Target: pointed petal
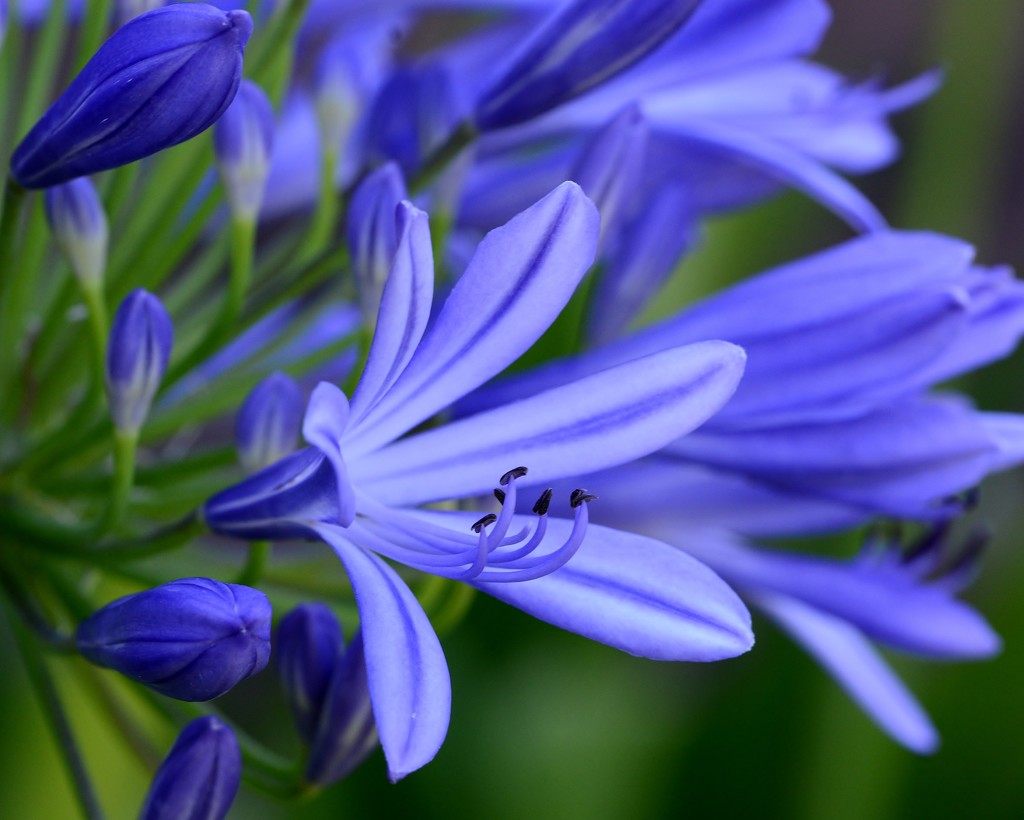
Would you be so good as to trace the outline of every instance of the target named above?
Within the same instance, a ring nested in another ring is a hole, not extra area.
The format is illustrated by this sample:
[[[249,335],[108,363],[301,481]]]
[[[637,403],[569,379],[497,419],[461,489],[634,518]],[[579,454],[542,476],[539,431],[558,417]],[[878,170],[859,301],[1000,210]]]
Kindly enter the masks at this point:
[[[348,420],[349,408],[346,397],[335,385],[322,381],[312,393],[303,423],[303,435],[307,442],[319,449],[331,463],[335,475],[339,499],[338,520],[342,526],[349,526],[355,518],[355,495],[348,477],[348,470],[339,444]]]
[[[352,464],[360,486],[380,500],[390,504],[411,504],[488,492],[502,473],[520,463],[530,468],[529,483],[582,474],[635,459],[664,446],[702,423],[732,395],[744,368],[743,350],[724,342],[705,342],[639,359],[549,391],[403,440]]]
[[[389,389],[408,363],[421,339],[429,317],[433,294],[434,273],[432,248],[427,214],[408,202],[402,202],[396,211],[399,238],[391,269],[384,287],[377,323],[366,366],[352,399],[350,424],[354,424],[366,416],[378,399]]]
[[[934,752],[939,744],[938,735],[929,718],[913,696],[862,633],[843,621],[781,596],[759,596],[755,602],[772,617],[825,668],[854,701],[888,734],[898,742],[915,752],[926,754]]]
[[[504,226],[489,232],[401,376],[368,416],[348,429],[346,452],[353,458],[381,446],[438,412],[515,361],[547,329],[575,291],[576,286],[593,261],[599,230],[598,212],[575,183],[567,182]]]
[[[884,217],[857,188],[819,162],[782,143],[718,122],[690,119],[684,122],[664,123],[665,118],[654,105],[645,103],[642,110],[650,118],[653,127],[670,128],[672,134],[686,141],[711,148],[730,156],[745,165],[753,164],[771,177],[800,190],[827,207],[856,230],[866,232],[881,230],[888,227]]]
[[[716,661],[747,652],[754,643],[748,611],[728,585],[704,565],[679,550],[644,536],[590,525],[582,547],[566,566],[540,579],[518,583],[478,583],[476,587],[546,622],[634,655],[660,660],[685,661]],[[571,529],[571,521],[550,518],[545,543],[557,544],[565,540]],[[524,516],[515,518],[513,528],[532,523]]]
[[[451,703],[450,677],[441,646],[428,619],[412,592],[391,568],[379,558],[349,542],[343,529],[329,525],[317,525],[314,530],[337,552],[350,578],[358,607],[365,648],[367,675],[374,715],[392,782],[399,780],[431,761],[443,743],[449,723]]]

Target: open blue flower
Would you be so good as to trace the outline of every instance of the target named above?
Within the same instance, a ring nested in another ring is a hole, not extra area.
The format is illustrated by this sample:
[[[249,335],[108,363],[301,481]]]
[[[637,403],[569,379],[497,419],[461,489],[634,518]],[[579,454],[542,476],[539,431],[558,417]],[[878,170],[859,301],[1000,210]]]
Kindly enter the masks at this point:
[[[572,521],[550,518],[551,492],[542,492],[530,515],[517,515],[518,495],[528,486],[625,462],[663,446],[701,423],[731,396],[743,369],[743,351],[722,341],[675,348],[474,416],[405,436],[515,361],[543,333],[565,305],[592,262],[598,236],[597,212],[575,184],[568,182],[486,238],[432,323],[433,269],[427,215],[405,202],[399,206],[399,240],[364,372],[350,402],[338,388],[323,382],[313,393],[302,429],[309,447],[210,499],[204,507],[206,522],[217,533],[245,538],[318,537],[334,548],[350,576],[360,615],[372,709],[393,780],[429,762],[443,741],[449,720],[450,682],[440,644],[415,596],[382,556],[422,571],[467,582],[554,624],[634,654],[665,660],[715,660],[739,654],[752,645],[746,611],[730,589],[703,565],[651,539],[587,525],[590,495],[581,489],[571,494]],[[498,514],[416,509],[423,504],[490,494],[498,483]]]

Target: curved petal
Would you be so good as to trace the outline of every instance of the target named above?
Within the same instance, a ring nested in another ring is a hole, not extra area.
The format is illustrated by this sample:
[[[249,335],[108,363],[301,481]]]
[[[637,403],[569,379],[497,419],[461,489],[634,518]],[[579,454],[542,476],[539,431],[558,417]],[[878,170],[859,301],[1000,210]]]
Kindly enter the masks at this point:
[[[742,373],[745,357],[741,349],[724,342],[708,342],[658,353],[511,404],[407,438],[351,465],[361,488],[387,504],[411,504],[489,492],[498,476],[520,463],[530,468],[528,483],[546,482],[556,478],[579,475],[632,460],[658,449],[707,420],[733,393]]]
[[[343,526],[349,526],[355,518],[355,498],[354,491],[348,479],[348,469],[341,450],[340,441],[349,417],[349,406],[344,393],[331,383],[321,382],[312,393],[303,423],[302,432],[306,441],[321,451],[330,462],[335,474],[338,496],[338,522]]]
[[[450,719],[451,693],[449,672],[438,638],[416,598],[394,571],[378,557],[348,542],[343,529],[329,525],[318,525],[313,528],[334,550],[344,565],[352,584],[359,612],[365,652],[367,675],[374,715],[392,782],[399,780],[432,760],[444,741]]]
[[[505,225],[490,232],[481,243],[468,268],[455,287],[402,374],[363,421],[349,427],[344,444],[350,459],[381,446],[438,412],[515,361],[547,329],[564,307],[593,261],[599,232],[599,219],[596,209],[575,183],[567,182]]]
[[[416,350],[428,321],[432,302],[434,279],[433,254],[427,214],[407,201],[397,207],[396,218],[400,222],[398,244],[387,280],[384,286],[377,323],[365,368],[352,399],[350,423],[354,424],[364,417],[400,375]]]
[[[841,620],[784,597],[761,595],[754,600],[819,662],[857,704],[888,734],[898,742],[915,752],[926,754],[936,751],[940,740],[928,716],[899,678],[860,632]]]
[[[749,650],[753,644],[749,613],[739,597],[708,567],[675,548],[641,535],[590,525],[581,548],[565,566],[542,578],[518,583],[476,583],[475,587],[548,623],[636,656],[669,661],[713,661],[733,657]],[[552,551],[569,536],[573,522],[549,517],[547,537],[539,552]],[[477,513],[420,512],[417,516],[434,523],[449,526],[457,519],[459,528],[466,531]],[[534,524],[527,516],[515,516],[511,530]]]

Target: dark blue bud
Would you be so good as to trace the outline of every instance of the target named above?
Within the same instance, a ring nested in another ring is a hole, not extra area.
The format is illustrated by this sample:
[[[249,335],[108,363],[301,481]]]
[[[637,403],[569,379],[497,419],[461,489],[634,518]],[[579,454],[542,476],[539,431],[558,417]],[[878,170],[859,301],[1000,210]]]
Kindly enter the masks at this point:
[[[387,280],[398,242],[396,211],[397,205],[408,197],[401,171],[395,163],[390,162],[376,169],[363,180],[354,193],[348,210],[346,230],[351,263],[363,316],[368,325],[372,326],[376,321],[384,286]]]
[[[109,407],[117,429],[129,433],[137,433],[141,428],[167,367],[173,342],[173,329],[170,317],[157,297],[142,289],[137,289],[128,295],[121,304],[114,318],[108,343],[106,383]]]
[[[156,773],[140,814],[140,820],[220,820],[225,817],[239,788],[242,769],[242,759],[238,741],[230,728],[215,717],[205,716],[194,720],[185,727]]]
[[[58,247],[68,260],[76,276],[88,287],[95,288],[101,282],[106,267],[108,242],[108,224],[105,212],[94,185],[88,177],[81,177],[46,190],[44,195],[45,213]]]
[[[11,174],[25,188],[45,187],[135,161],[193,137],[213,124],[233,100],[241,78],[243,48],[252,32],[252,20],[245,11],[224,12],[203,3],[185,3],[160,8],[129,21],[110,37],[17,147],[11,159]]]
[[[368,116],[367,135],[369,160],[374,161],[392,160],[397,162],[406,176],[413,176],[428,156],[443,143],[462,117],[462,110],[457,100],[452,80],[447,69],[438,64],[396,69],[378,93]]]
[[[292,377],[280,372],[275,372],[259,383],[251,392],[243,404],[236,419],[235,432],[236,445],[241,463],[248,472],[255,472],[268,466],[294,452],[300,436],[305,405],[305,400],[299,385]]]
[[[274,134],[274,112],[269,98],[259,86],[248,80],[243,80],[233,101],[218,121],[213,130],[215,153],[218,167],[233,214],[237,218],[254,221],[259,211],[269,170]]]
[[[335,669],[322,707],[305,774],[306,782],[323,787],[340,781],[356,768],[376,747],[379,741],[368,686],[366,661],[361,631],[355,636]]]
[[[77,649],[92,663],[114,669],[165,695],[184,701],[208,701],[224,694],[241,681],[265,668],[270,656],[271,605],[263,592],[240,585],[228,584],[205,578],[186,578],[113,601],[83,621],[76,632]]]
[[[278,627],[275,648],[280,680],[299,732],[306,744],[313,741],[323,704],[334,672],[342,658],[343,648],[343,635],[340,623],[330,608],[320,603],[299,605],[282,620]]]
[[[606,81],[632,66],[680,29],[703,0],[575,0],[554,12],[511,58],[477,102],[475,120],[481,130],[491,130],[517,124],[532,119]]]

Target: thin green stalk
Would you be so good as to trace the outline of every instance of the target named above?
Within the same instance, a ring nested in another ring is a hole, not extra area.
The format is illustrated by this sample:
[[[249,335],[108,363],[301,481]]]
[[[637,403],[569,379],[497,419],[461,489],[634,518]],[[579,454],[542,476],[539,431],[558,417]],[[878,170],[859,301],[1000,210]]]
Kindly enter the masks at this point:
[[[250,544],[247,562],[237,579],[236,583],[254,587],[261,579],[268,563],[272,543],[268,541],[255,541]]]
[[[46,16],[46,21],[33,52],[31,64],[26,72],[20,75],[27,80],[19,117],[16,138],[20,139],[36,121],[42,113],[60,68],[64,64],[61,55],[67,36],[67,25],[66,0],[56,0],[50,6]]]
[[[89,0],[81,23],[75,73],[80,72],[85,63],[93,56],[106,37],[108,23],[110,19],[112,8],[112,0]]]
[[[10,620],[25,667],[51,730],[66,768],[74,786],[75,793],[82,815],[90,820],[101,820],[104,816],[93,787],[51,673],[38,647],[17,618],[9,611]]]
[[[330,146],[325,146],[322,156],[322,166],[320,172],[320,187],[318,201],[310,227],[303,242],[302,256],[299,262],[306,263],[331,248],[340,214],[340,197],[335,184],[335,178],[337,166],[337,150]]]
[[[5,411],[0,419],[0,423],[9,420],[17,404],[15,387],[12,383],[18,372],[18,349],[23,335],[26,307],[31,295],[31,282],[20,274],[15,265],[19,244],[19,232],[25,200],[26,191],[12,179],[8,178],[4,189],[2,214],[0,218],[0,389],[3,393],[2,403]]]
[[[102,286],[98,284],[93,285],[83,284],[82,294],[87,306],[89,318],[92,358],[92,378],[90,383],[91,397],[93,403],[101,402],[105,379],[106,367],[106,352],[109,324],[105,302],[102,291]]]
[[[114,469],[109,506],[98,530],[103,533],[115,530],[122,522],[128,509],[129,497],[134,481],[135,463],[138,440],[138,432],[115,430],[113,452],[114,460]]]

